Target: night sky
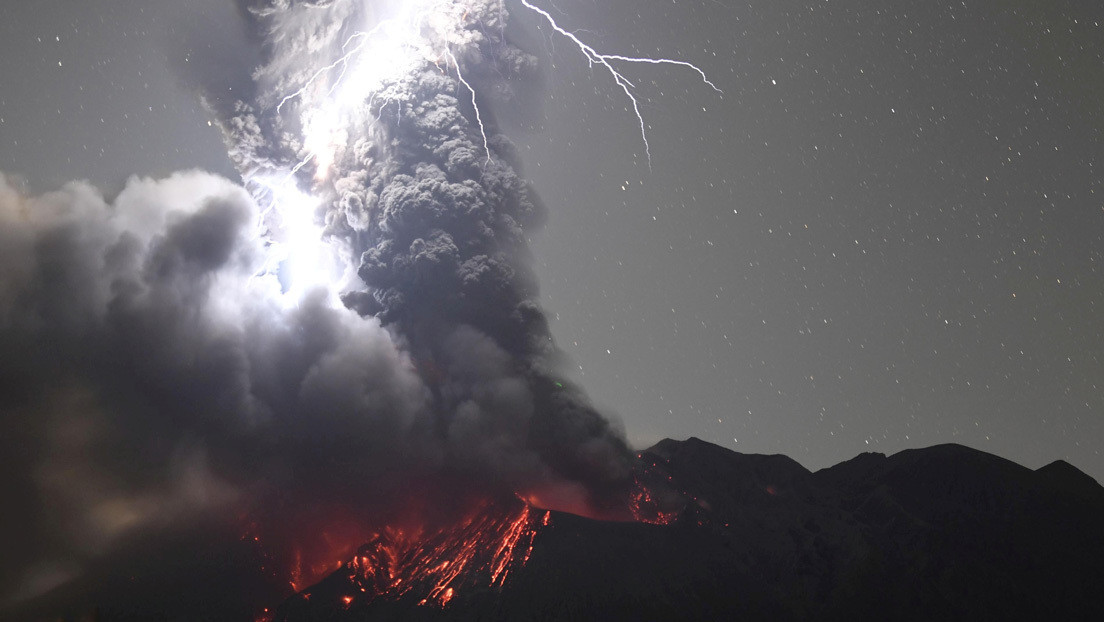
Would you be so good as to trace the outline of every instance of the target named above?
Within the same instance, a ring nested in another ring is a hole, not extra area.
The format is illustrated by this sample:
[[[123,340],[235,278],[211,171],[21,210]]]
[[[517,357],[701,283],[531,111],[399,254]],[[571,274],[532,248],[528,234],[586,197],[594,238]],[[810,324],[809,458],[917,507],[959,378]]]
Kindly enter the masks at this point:
[[[550,212],[546,226],[532,236],[543,298],[556,340],[572,360],[578,381],[639,447],[665,437],[696,436],[745,453],[786,453],[814,470],[871,450],[885,453],[946,442],[962,443],[1035,467],[1061,458],[1104,480],[1104,320],[1104,6],[1089,0],[912,3],[559,0],[544,4],[562,24],[602,52],[683,59],[699,65],[725,94],[719,96],[683,67],[634,66],[624,71],[637,86],[653,155],[650,168],[627,100],[609,78],[512,1],[514,38],[543,62],[543,106],[536,110],[493,109]],[[40,0],[2,3],[0,19],[0,170],[25,179],[32,192],[46,192],[74,179],[88,179],[111,196],[131,175],[160,176],[195,167],[238,179],[219,134],[192,88],[192,62],[207,68],[248,53],[242,25],[230,0],[141,2]]]

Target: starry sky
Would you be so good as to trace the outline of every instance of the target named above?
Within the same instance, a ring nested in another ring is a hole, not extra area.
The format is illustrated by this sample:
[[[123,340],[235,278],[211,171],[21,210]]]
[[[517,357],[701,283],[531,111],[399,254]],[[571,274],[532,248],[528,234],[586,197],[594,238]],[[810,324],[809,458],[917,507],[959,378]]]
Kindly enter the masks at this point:
[[[560,23],[603,52],[683,59],[699,65],[724,93],[719,96],[683,67],[636,66],[624,71],[637,86],[652,153],[651,166],[624,94],[537,19],[514,4],[514,37],[545,65],[537,110],[491,110],[521,151],[525,171],[550,209],[548,223],[532,236],[544,300],[556,339],[572,360],[577,379],[637,446],[693,435],[747,453],[785,453],[813,470],[854,456],[957,441],[1035,467],[1061,458],[1104,481],[1104,319],[1104,51],[1104,7],[1089,0],[981,2],[731,1],[559,0],[544,4]],[[230,0],[142,2],[40,0],[2,3],[0,22],[0,171],[20,176],[34,192],[48,191],[74,179],[88,179],[111,195],[132,175],[160,176],[195,167],[238,178],[193,88],[194,70],[248,54],[243,27]],[[235,76],[203,76],[207,85],[225,78],[228,98]]]

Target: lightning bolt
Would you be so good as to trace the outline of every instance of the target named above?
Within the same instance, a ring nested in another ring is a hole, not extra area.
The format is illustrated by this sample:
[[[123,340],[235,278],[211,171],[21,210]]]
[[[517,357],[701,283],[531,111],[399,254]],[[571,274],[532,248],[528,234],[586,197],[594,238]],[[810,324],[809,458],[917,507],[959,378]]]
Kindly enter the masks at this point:
[[[520,0],[523,5],[544,18],[553,29],[576,45],[587,60],[590,66],[600,65],[607,70],[614,81],[629,99],[639,124],[641,134],[650,170],[652,158],[645,123],[638,99],[633,92],[635,85],[624,76],[610,61],[616,61],[629,63],[674,65],[689,68],[699,74],[704,82],[718,93],[724,93],[714,83],[710,81],[704,71],[692,63],[675,59],[640,57],[630,57],[621,55],[605,54],[599,52],[572,33],[562,28],[548,12],[534,5],[527,0]]]
[[[486,162],[489,166],[491,162],[491,155],[489,149],[489,143],[480,109],[476,100],[476,92],[463,76],[458,61],[450,50],[446,49],[445,54],[455,67],[458,80],[467,88],[471,95],[471,99],[478,125],[479,126],[486,155]]]
[[[365,32],[358,32],[349,37],[342,46],[343,55],[332,63],[317,70],[299,89],[283,98],[276,107],[277,114],[281,114],[283,106],[292,100],[303,96],[313,83],[321,77],[341,65],[342,70],[328,94],[332,93],[344,76],[351,59],[363,49],[372,35],[386,24],[381,23],[369,31]],[[351,50],[346,51],[351,42],[358,38],[362,40]]]
[[[303,150],[297,163],[258,182],[269,197],[259,225],[266,226],[273,212],[281,217],[272,223],[281,229],[282,241],[272,245],[279,251],[280,261],[290,261],[299,275],[295,279],[317,279],[310,273],[323,264],[317,251],[304,238],[305,233],[317,234],[316,246],[320,244],[321,229],[312,220],[312,198],[298,189],[295,179],[302,169],[313,163],[316,168],[315,181],[323,181],[342,136],[338,130],[360,111],[369,109],[389,81],[401,80],[407,72],[416,71],[420,62],[447,61],[444,70],[449,73],[454,69],[457,82],[468,92],[486,156],[486,166],[492,162],[487,129],[474,86],[467,79],[456,54],[467,49],[453,47],[468,39],[461,36],[470,17],[455,0],[405,0],[398,16],[378,23],[370,29],[358,31],[344,40],[336,59],[312,72],[296,90],[281,97],[275,107],[276,114],[281,115],[289,104],[298,100],[303,126]],[[668,65],[693,71],[714,91],[722,93],[701,68],[689,62],[673,58],[651,58],[602,53],[557,23],[550,13],[527,0],[519,0],[521,5],[540,16],[557,33],[570,41],[587,60],[590,67],[601,66],[628,99],[638,124],[649,168],[652,164],[652,155],[640,100],[634,91],[638,87],[617,68],[629,64]],[[330,84],[324,93],[313,89],[321,80]],[[499,0],[495,4],[505,20],[505,2]],[[378,108],[377,121],[389,101]],[[368,108],[361,108],[364,97],[369,103]]]

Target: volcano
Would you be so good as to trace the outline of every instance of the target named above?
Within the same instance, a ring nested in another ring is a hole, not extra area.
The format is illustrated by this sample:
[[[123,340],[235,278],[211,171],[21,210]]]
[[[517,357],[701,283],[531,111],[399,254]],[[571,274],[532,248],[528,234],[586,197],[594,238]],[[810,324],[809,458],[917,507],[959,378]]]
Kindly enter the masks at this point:
[[[533,507],[522,501],[485,505],[453,526],[430,534],[384,533],[366,544],[336,572],[284,602],[271,619],[283,622],[387,620],[605,620],[1102,619],[1104,596],[1099,587],[1104,568],[1104,487],[1062,460],[1034,471],[998,457],[958,445],[944,445],[886,455],[870,453],[813,473],[783,455],[744,455],[695,439],[684,441],[665,440],[637,456],[636,521],[597,520]]]

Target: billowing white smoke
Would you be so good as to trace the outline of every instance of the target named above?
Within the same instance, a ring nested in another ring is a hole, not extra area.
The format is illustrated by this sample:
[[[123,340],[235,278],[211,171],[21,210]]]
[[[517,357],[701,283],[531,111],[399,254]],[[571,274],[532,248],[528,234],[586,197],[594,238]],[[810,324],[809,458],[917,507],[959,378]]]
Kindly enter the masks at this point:
[[[306,491],[335,475],[371,470],[429,414],[429,391],[416,374],[409,358],[379,324],[328,302],[321,292],[306,296],[295,306],[285,305],[277,280],[258,275],[266,260],[266,245],[255,236],[256,204],[241,187],[205,173],[181,173],[164,180],[134,179],[111,202],[82,182],[42,196],[26,196],[0,176],[0,410],[3,414],[0,451],[5,457],[4,497],[12,511],[4,512],[5,585],[14,586],[16,599],[50,586],[41,576],[64,577],[132,531],[168,527],[191,519],[232,518],[255,501],[261,485]],[[24,564],[37,562],[28,575]]]

